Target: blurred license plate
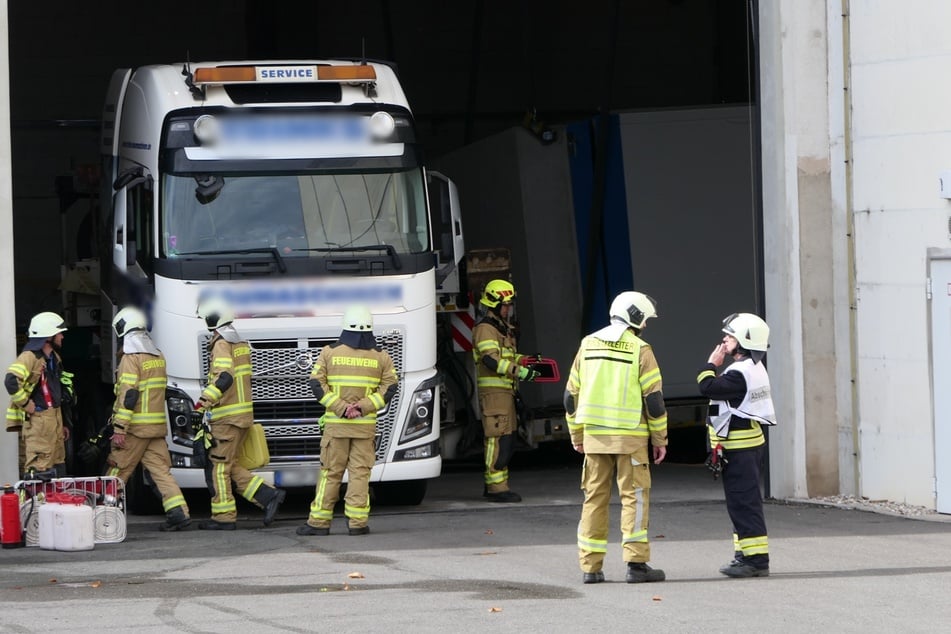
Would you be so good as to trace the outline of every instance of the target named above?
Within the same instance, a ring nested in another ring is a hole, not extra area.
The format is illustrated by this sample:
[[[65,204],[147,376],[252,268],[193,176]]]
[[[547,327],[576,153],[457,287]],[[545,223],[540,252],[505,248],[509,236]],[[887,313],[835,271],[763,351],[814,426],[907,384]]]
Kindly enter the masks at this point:
[[[302,486],[309,486],[314,484],[316,480],[316,472],[307,470],[292,470],[288,471],[274,471],[274,484],[277,486],[289,487]]]

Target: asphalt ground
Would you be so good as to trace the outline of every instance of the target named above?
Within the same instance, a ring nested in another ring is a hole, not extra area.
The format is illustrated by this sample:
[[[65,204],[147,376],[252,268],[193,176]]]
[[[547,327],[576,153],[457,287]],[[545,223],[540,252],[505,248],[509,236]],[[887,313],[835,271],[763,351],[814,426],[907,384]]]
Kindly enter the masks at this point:
[[[121,544],[98,544],[92,551],[64,552],[26,548],[0,551],[0,632],[355,632],[514,632],[599,630],[681,632],[922,632],[947,631],[951,625],[947,588],[951,586],[951,524],[797,502],[767,501],[766,512],[771,548],[771,577],[745,580],[726,579],[716,571],[732,557],[731,531],[719,486],[700,465],[664,464],[654,469],[651,514],[652,565],[667,571],[665,583],[626,584],[619,543],[619,505],[611,505],[611,541],[605,565],[606,583],[583,586],[577,562],[575,532],[580,511],[579,462],[563,455],[551,460],[517,461],[510,482],[524,497],[522,504],[500,505],[484,502],[478,464],[448,465],[419,507],[373,507],[370,536],[348,536],[345,519],[338,513],[330,537],[300,537],[294,531],[304,521],[312,492],[293,491],[273,526],[263,528],[260,510],[242,504],[238,531],[161,533],[154,529],[162,517],[128,517],[128,538]],[[207,517],[207,495],[188,495],[194,517]]]

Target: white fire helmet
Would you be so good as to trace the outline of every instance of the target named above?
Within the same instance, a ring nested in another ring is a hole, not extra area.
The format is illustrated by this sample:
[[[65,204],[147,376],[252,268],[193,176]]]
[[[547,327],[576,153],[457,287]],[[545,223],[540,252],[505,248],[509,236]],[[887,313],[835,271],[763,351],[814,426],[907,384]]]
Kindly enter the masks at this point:
[[[53,312],[41,312],[33,317],[30,322],[28,330],[28,338],[50,338],[58,334],[67,330],[64,320],[61,316]]]
[[[610,317],[619,319],[630,326],[639,330],[644,328],[647,319],[657,317],[656,302],[650,297],[642,293],[634,291],[626,291],[619,294],[613,301],[610,308]]]
[[[736,338],[740,346],[749,351],[765,352],[768,348],[769,328],[765,321],[757,315],[749,313],[734,313],[723,320],[723,332]]]
[[[232,323],[235,318],[233,310],[228,303],[218,297],[209,297],[200,301],[197,310],[197,316],[204,320],[208,329],[213,330]]]
[[[372,330],[373,326],[373,318],[371,313],[367,308],[360,306],[352,306],[345,311],[343,317],[343,329],[348,331],[363,332],[368,332]]]
[[[122,309],[118,312],[112,322],[113,328],[117,337],[123,337],[131,331],[140,329],[143,330],[147,328],[147,320],[145,314],[137,308],[130,306]]]

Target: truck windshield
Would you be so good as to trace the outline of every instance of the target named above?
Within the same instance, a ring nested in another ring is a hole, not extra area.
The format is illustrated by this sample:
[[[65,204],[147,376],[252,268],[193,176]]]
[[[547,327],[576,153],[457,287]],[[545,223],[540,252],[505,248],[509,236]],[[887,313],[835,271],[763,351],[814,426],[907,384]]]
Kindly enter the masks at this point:
[[[396,253],[420,253],[429,249],[429,235],[421,169],[407,171],[353,174],[250,175],[246,174],[167,174],[163,175],[161,227],[163,238],[163,255],[170,257],[187,254],[193,256],[231,250],[277,249],[282,257],[316,257],[330,249],[385,245]]]

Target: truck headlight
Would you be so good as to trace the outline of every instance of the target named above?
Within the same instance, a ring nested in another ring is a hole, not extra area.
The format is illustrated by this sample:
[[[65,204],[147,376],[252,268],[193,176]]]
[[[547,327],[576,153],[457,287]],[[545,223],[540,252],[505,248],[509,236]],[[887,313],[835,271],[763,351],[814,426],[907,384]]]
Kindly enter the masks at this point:
[[[369,127],[371,135],[374,139],[380,140],[384,140],[388,138],[393,134],[396,125],[393,117],[389,113],[382,111],[378,111],[369,118]]]
[[[436,387],[431,384],[420,388],[413,394],[410,405],[410,409],[406,424],[400,437],[399,444],[430,434],[433,428],[433,408]]]
[[[191,414],[194,409],[192,400],[186,393],[179,389],[175,388],[166,388],[166,403],[171,431],[173,436],[185,439],[191,440],[192,434],[190,423]]]
[[[211,145],[217,142],[220,134],[220,128],[218,120],[212,115],[206,114],[200,116],[194,121],[193,128],[193,132],[195,136],[201,143]]]

